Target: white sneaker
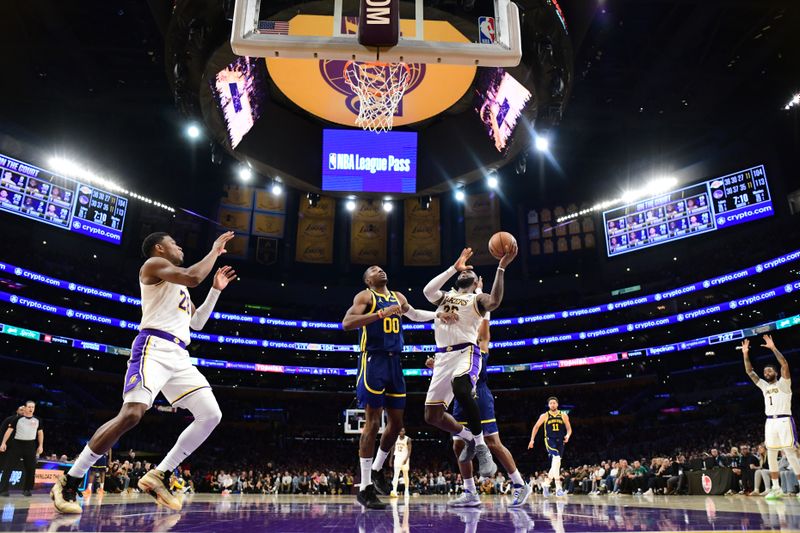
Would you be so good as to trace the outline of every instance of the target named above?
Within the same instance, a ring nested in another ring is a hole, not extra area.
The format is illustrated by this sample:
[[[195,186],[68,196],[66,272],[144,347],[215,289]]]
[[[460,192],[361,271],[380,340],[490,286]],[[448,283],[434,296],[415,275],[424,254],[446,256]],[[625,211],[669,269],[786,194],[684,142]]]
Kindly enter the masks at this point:
[[[556,494],[557,497],[564,497],[566,494],[564,490],[562,489],[557,489]]]
[[[523,505],[532,492],[532,487],[526,483],[521,486],[513,488],[513,500],[509,507],[518,507]]]
[[[447,505],[451,507],[477,507],[481,505],[480,497],[475,493],[466,491],[457,498],[453,500],[448,501]]]
[[[653,495],[654,493],[653,489],[648,489],[645,493],[644,491],[644,495]]]

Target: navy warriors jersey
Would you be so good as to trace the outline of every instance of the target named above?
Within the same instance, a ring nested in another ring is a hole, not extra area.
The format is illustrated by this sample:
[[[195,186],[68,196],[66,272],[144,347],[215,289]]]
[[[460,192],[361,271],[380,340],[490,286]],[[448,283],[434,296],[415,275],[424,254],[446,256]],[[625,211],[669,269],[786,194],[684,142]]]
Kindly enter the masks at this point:
[[[392,315],[362,327],[360,346],[361,352],[403,352],[402,319],[401,315]],[[400,304],[394,292],[390,291],[388,295],[383,295],[370,289],[372,301],[370,313],[377,313],[380,309],[384,309]]]
[[[545,436],[548,440],[557,441],[563,440],[566,435],[566,429],[561,411],[558,411],[554,414],[548,410],[547,415],[547,419],[545,423]]]

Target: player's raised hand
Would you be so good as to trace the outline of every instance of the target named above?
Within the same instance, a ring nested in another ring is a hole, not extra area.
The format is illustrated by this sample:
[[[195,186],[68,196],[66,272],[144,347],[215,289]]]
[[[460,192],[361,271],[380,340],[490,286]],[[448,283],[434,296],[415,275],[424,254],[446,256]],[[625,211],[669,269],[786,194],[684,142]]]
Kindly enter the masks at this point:
[[[750,343],[749,339],[745,338],[742,342],[741,346],[741,350],[745,355],[749,353]]]
[[[518,251],[518,246],[515,240],[510,244],[508,249],[505,254],[500,260],[499,267],[505,269],[514,259],[517,255]]]
[[[435,360],[434,358],[429,356],[426,360],[425,362],[425,366],[430,369],[433,369],[435,364]]]
[[[771,335],[766,334],[762,336],[765,343],[760,346],[765,347],[771,350],[775,350],[777,348],[776,347],[771,336]]]
[[[479,276],[478,279],[476,287],[476,289],[480,289],[482,292],[483,288],[483,281],[482,276]]]
[[[455,269],[460,272],[467,270],[472,270],[474,266],[466,264],[473,254],[472,248],[468,247],[464,248],[454,265]]]
[[[229,231],[220,235],[214,242],[211,249],[219,255],[226,253],[225,245],[234,237],[234,231]]]
[[[447,311],[449,312],[441,312],[437,313],[436,318],[440,320],[443,324],[452,324],[458,322],[459,316],[457,312]]]
[[[229,266],[225,266],[218,269],[214,275],[212,287],[220,291],[225,289],[228,285],[230,281],[237,279],[237,276],[234,269]]]

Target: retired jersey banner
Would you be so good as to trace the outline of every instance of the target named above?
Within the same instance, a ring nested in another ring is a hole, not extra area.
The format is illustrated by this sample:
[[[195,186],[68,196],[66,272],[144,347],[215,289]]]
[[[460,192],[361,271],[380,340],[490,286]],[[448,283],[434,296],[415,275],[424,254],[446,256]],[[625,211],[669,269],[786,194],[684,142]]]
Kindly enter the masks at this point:
[[[249,235],[244,234],[244,235],[236,233],[231,240],[226,243],[226,257],[246,258],[248,255],[249,239]],[[215,238],[223,233],[219,232]]]
[[[253,188],[249,187],[241,187],[237,185],[228,185],[223,188],[225,194],[220,201],[221,206],[228,207],[233,207],[241,209],[252,210],[253,206]]]
[[[386,213],[383,209],[380,201],[356,200],[356,208],[353,212],[351,227],[351,245],[350,249],[351,263],[373,265],[385,265],[387,256],[387,222]]]
[[[257,190],[255,200],[255,211],[262,211],[285,214],[286,210],[285,199],[285,195],[275,195],[266,190]]]
[[[248,210],[233,209],[221,207],[218,214],[218,222],[227,229],[240,233],[250,233],[251,218],[252,212]]]
[[[301,199],[298,214],[298,222],[295,261],[299,262],[325,264],[332,264],[333,257],[335,201],[330,197],[320,197],[317,205],[312,207],[306,199]]]
[[[465,201],[464,213],[465,223],[465,245],[473,248],[471,263],[475,265],[484,265],[498,262],[490,254],[488,250],[488,243],[492,235],[500,230],[500,214],[498,198],[494,192],[468,195]]]
[[[440,206],[438,198],[432,198],[429,209],[423,209],[418,199],[405,199],[404,238],[404,266],[436,266],[441,264],[440,215]]]

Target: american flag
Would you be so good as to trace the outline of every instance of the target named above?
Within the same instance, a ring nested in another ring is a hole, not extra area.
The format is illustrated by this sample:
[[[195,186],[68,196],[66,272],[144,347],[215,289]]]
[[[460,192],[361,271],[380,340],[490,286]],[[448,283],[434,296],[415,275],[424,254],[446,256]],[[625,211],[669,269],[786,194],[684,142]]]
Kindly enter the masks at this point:
[[[268,34],[283,35],[288,35],[289,31],[289,21],[259,21],[258,28],[258,33]]]

